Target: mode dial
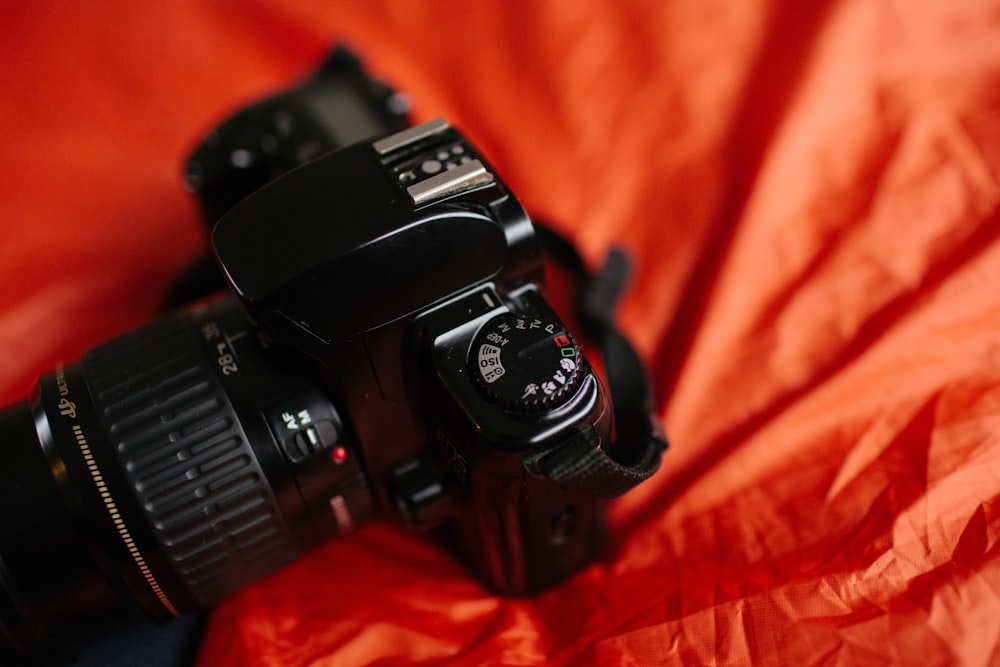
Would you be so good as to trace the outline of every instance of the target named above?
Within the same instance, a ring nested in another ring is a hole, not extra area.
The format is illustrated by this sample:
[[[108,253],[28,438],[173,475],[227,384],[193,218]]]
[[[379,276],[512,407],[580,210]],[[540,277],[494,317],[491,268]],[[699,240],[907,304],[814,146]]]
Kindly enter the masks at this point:
[[[487,399],[510,411],[531,412],[554,409],[564,404],[574,395],[583,375],[583,360],[575,343],[562,324],[552,319],[528,314],[506,313],[495,317],[485,324],[476,336],[470,354],[470,368],[476,384]]]

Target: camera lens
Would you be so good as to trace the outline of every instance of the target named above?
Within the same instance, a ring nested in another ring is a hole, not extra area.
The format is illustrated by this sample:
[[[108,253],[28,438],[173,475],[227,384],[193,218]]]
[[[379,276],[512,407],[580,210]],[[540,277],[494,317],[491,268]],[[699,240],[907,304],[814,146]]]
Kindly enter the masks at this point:
[[[0,636],[8,649],[25,656],[74,641],[73,629],[107,611],[122,607],[160,619],[210,605],[292,560],[305,550],[372,517],[373,507],[362,464],[316,369],[291,352],[271,347],[235,299],[229,298],[154,323],[86,352],[78,363],[43,378],[31,399],[0,412],[0,438],[5,456],[0,475]]]

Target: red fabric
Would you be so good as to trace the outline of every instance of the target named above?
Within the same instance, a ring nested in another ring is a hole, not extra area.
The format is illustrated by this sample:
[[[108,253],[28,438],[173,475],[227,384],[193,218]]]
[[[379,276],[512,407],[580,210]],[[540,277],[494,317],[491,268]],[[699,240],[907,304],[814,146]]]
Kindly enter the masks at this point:
[[[165,288],[203,243],[195,207],[180,188],[180,161],[201,133],[237,105],[308,72],[334,38],[347,38],[372,69],[412,95],[418,121],[442,114],[469,132],[529,208],[572,237],[595,264],[612,243],[626,246],[638,267],[619,319],[648,360],[673,445],[657,477],[611,507],[611,543],[600,562],[548,593],[526,600],[503,600],[487,593],[442,550],[384,520],[329,545],[223,603],[211,618],[198,665],[521,664],[996,664],[1000,659],[1000,208],[1000,5],[991,1],[635,2],[546,3],[161,3],[3,3],[0,11],[0,403],[17,399],[52,365],[151,317]]]

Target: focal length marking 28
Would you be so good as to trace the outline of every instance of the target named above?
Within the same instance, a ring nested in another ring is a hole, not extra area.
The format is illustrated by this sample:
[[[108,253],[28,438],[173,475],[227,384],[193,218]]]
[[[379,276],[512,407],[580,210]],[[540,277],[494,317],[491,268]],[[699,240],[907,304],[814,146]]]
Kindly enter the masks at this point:
[[[201,329],[204,339],[209,342],[213,342],[221,339],[221,341],[216,343],[215,351],[216,353],[216,361],[221,370],[224,375],[228,375],[239,372],[235,355],[232,350],[231,342],[246,335],[246,331],[239,332],[227,340],[224,336],[220,327],[215,321],[210,321],[202,325]]]

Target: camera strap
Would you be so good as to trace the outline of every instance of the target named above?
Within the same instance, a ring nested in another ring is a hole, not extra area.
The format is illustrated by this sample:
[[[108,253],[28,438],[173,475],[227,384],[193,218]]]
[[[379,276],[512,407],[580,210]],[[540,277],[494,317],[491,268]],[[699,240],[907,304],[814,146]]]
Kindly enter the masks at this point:
[[[602,498],[617,498],[658,471],[663,452],[668,444],[656,414],[646,370],[635,348],[614,325],[613,316],[615,305],[625,286],[628,275],[628,260],[624,252],[614,247],[610,252],[603,270],[591,273],[576,248],[568,239],[546,226],[536,223],[536,235],[547,255],[568,269],[576,280],[576,305],[579,324],[584,334],[600,346],[613,407],[616,437],[614,443],[603,443],[600,434],[592,427],[583,430],[580,435],[552,449],[526,459],[524,465],[533,474],[550,479],[567,488],[577,489]]]

